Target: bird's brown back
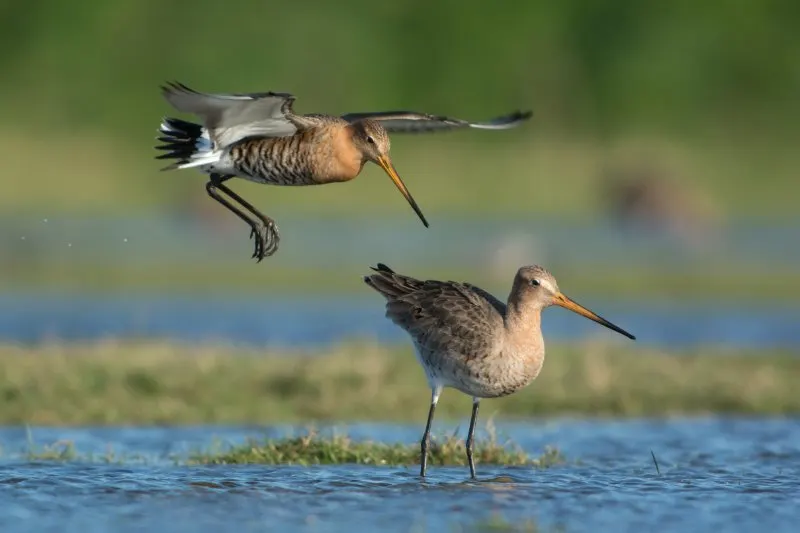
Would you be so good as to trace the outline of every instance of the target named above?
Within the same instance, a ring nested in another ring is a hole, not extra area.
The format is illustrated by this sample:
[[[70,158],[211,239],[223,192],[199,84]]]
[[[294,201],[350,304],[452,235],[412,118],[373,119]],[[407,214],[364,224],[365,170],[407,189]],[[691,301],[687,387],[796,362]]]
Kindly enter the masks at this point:
[[[365,282],[386,298],[386,317],[408,332],[420,349],[429,352],[448,352],[458,353],[467,358],[484,354],[503,332],[503,317],[505,305],[487,292],[469,284],[450,281],[421,280],[395,273],[385,265],[378,264],[374,274],[365,277]]]

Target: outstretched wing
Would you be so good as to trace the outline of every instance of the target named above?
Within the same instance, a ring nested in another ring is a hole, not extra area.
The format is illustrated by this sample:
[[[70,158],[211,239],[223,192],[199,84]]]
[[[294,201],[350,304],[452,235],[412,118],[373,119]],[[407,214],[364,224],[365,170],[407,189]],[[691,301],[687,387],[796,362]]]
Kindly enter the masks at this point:
[[[299,129],[292,108],[295,98],[292,94],[272,92],[241,94],[211,94],[199,92],[177,82],[172,82],[162,87],[162,92],[166,100],[178,111],[194,114],[202,118],[204,127],[209,130],[210,137],[218,145],[226,146],[246,137],[257,135],[279,137],[292,135]]]
[[[532,117],[532,111],[518,111],[483,122],[472,122],[460,119],[415,112],[411,111],[386,111],[384,112],[365,112],[344,114],[342,118],[350,122],[366,119],[372,119],[380,122],[388,132],[417,133],[440,131],[444,131],[463,128],[472,128],[490,130],[503,130],[513,128]]]
[[[386,317],[408,332],[419,347],[429,353],[458,353],[465,357],[487,353],[498,335],[503,331],[503,317],[505,305],[489,293],[469,284],[450,281],[419,280],[398,274],[382,264],[378,264],[374,274],[364,278],[367,284],[386,297]]]

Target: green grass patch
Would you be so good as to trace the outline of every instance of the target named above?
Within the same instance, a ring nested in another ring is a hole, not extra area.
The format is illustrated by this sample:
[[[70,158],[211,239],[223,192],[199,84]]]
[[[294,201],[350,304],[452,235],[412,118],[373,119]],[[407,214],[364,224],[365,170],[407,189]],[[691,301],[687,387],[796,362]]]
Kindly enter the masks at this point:
[[[192,454],[189,459],[190,464],[271,464],[321,465],[346,464],[396,466],[408,466],[420,463],[420,444],[409,444],[356,441],[345,435],[336,434],[325,438],[312,430],[302,436],[280,439],[252,440],[240,446],[233,447],[226,451],[215,451]],[[474,455],[476,464],[485,464],[515,466],[546,467],[563,462],[563,457],[557,449],[548,447],[541,456],[533,457],[512,444],[499,442],[494,432],[490,430],[490,438],[475,441]],[[432,439],[428,457],[429,465],[467,466],[465,441],[454,436],[447,436],[442,439]]]
[[[15,457],[34,462],[86,462],[91,463],[114,464],[148,463],[151,459],[146,456],[138,454],[121,454],[116,452],[111,448],[102,453],[84,453],[77,449],[72,441],[58,441],[53,443],[44,445],[30,444],[24,453],[18,455],[8,454]]]
[[[205,450],[195,451],[184,457],[174,456],[170,458],[176,464],[196,465],[201,464],[241,464],[296,465],[300,466],[350,464],[380,466],[410,466],[420,464],[420,448],[418,444],[390,443],[354,440],[345,434],[337,433],[322,435],[312,428],[301,435],[266,439],[250,439],[242,445],[224,446],[214,445]],[[543,468],[563,463],[565,459],[557,448],[547,447],[540,456],[532,456],[510,441],[500,442],[491,424],[486,424],[489,437],[476,439],[474,453],[476,464],[489,465],[521,466]],[[29,436],[28,448],[19,456],[28,461],[54,462],[129,463],[146,463],[152,459],[142,455],[120,454],[109,448],[105,453],[86,454],[79,452],[71,441],[60,441],[47,445],[36,445]],[[467,466],[465,441],[452,435],[441,438],[433,435],[428,454],[429,466]]]
[[[34,347],[0,345],[0,424],[65,425],[171,424],[302,423],[337,421],[389,421],[425,424],[430,390],[409,346],[389,347],[367,342],[345,344],[316,351],[260,350],[210,345],[193,346],[153,341],[110,341],[87,344],[45,344]],[[561,415],[584,416],[658,416],[718,414],[787,415],[800,413],[800,398],[795,391],[800,378],[800,357],[786,351],[696,349],[680,353],[665,353],[633,343],[548,344],[548,355],[541,375],[528,387],[509,397],[483,401],[481,417],[524,418]],[[469,418],[470,399],[456,390],[446,389],[438,406],[435,427]]]

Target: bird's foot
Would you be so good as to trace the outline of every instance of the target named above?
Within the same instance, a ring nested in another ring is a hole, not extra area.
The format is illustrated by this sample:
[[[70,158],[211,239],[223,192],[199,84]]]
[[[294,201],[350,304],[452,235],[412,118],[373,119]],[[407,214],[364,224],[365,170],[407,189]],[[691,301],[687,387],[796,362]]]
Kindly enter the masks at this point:
[[[250,238],[255,240],[254,251],[251,257],[256,258],[257,262],[261,262],[264,258],[272,255],[277,251],[280,239],[280,236],[276,225],[274,221],[268,219],[265,221],[255,221],[251,228]]]

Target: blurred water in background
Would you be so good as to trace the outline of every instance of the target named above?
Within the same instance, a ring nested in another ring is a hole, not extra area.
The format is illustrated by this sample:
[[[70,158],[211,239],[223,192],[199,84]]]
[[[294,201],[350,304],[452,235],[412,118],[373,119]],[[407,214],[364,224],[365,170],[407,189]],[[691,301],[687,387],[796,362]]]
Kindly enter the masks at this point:
[[[645,226],[624,226],[607,217],[586,221],[531,216],[515,218],[450,216],[436,217],[430,229],[422,228],[413,216],[377,218],[318,216],[297,217],[287,214],[276,217],[283,239],[278,253],[259,265],[256,271],[266,279],[272,270],[296,266],[316,266],[324,271],[342,268],[358,272],[377,261],[401,262],[424,277],[426,268],[441,267],[476,273],[487,270],[498,273],[500,279],[509,278],[518,266],[531,262],[573,264],[577,269],[614,268],[624,274],[626,270],[640,268],[691,273],[712,277],[711,266],[724,272],[741,270],[743,279],[755,268],[764,271],[796,271],[800,266],[800,231],[800,221],[735,220],[708,236],[684,235]],[[158,212],[134,216],[99,216],[57,215],[49,218],[17,216],[0,217],[0,245],[5,252],[0,265],[9,270],[13,264],[39,266],[64,263],[144,266],[173,263],[178,270],[190,271],[202,264],[251,267],[252,241],[248,240],[249,229],[220,208],[227,218],[217,226],[198,216]],[[219,207],[208,198],[210,207]]]
[[[384,342],[408,342],[407,334],[383,317],[383,305],[372,298],[282,297],[274,299],[231,297],[190,297],[137,294],[110,296],[74,296],[23,293],[0,295],[0,339],[28,344],[46,341],[82,341],[116,338],[165,339],[191,343],[218,342],[271,347],[321,347],[351,340],[366,339]],[[722,347],[787,348],[800,352],[800,306],[754,306],[744,310],[737,306],[708,304],[669,305],[596,301],[591,307],[636,334],[638,345],[655,346],[665,349],[683,349],[697,345]],[[576,315],[555,308],[544,313],[543,330],[548,341],[600,339],[616,341],[616,335]]]
[[[800,348],[800,305],[787,299],[743,298],[713,292],[692,281],[693,297],[657,296],[594,290],[590,283],[603,284],[603,273],[664,273],[678,284],[692,276],[710,280],[720,274],[750,284],[759,275],[767,280],[774,271],[800,271],[800,247],[786,246],[800,228],[787,224],[732,223],[703,246],[691,246],[673,234],[638,228],[621,228],[612,221],[590,225],[552,220],[477,220],[446,218],[435,221],[435,238],[412,219],[375,220],[365,224],[349,220],[282,217],[283,234],[288,236],[278,254],[258,265],[249,258],[250,246],[245,228],[235,224],[215,232],[196,219],[169,216],[119,218],[59,217],[46,221],[20,217],[3,220],[0,240],[6,250],[18,248],[11,265],[3,263],[9,275],[68,268],[70,273],[103,265],[107,274],[126,268],[142,286],[117,287],[98,278],[88,280],[103,290],[65,290],[8,285],[0,295],[0,338],[27,343],[49,339],[80,340],[113,337],[154,337],[194,342],[223,341],[270,346],[317,346],[356,338],[401,341],[406,335],[383,317],[383,302],[360,285],[360,277],[378,260],[410,274],[424,277],[435,268],[456,273],[455,279],[484,280],[503,299],[517,266],[539,261],[560,276],[563,291],[636,334],[642,343],[680,349],[694,344]],[[563,310],[546,311],[543,327],[548,338],[560,340],[602,337],[613,334]],[[147,288],[148,274],[155,270],[177,285],[195,269],[203,282],[176,290]],[[282,286],[270,282],[271,275],[310,266],[314,267],[307,282]],[[232,291],[230,276],[214,276],[228,268],[249,271],[253,284]],[[597,273],[576,292],[560,274],[558,266],[578,275],[584,270]],[[58,263],[47,265],[47,256],[58,256]],[[348,282],[341,288],[325,286],[338,281]]]

